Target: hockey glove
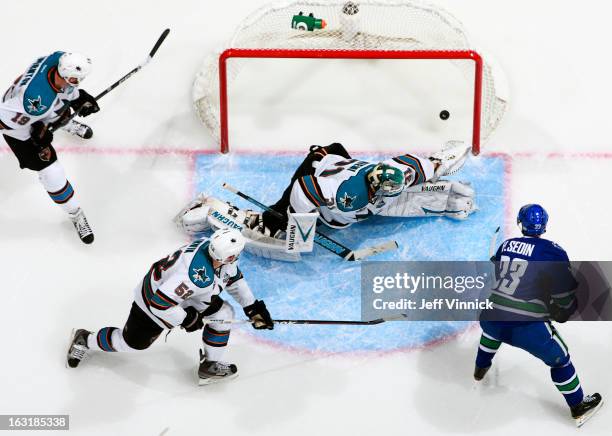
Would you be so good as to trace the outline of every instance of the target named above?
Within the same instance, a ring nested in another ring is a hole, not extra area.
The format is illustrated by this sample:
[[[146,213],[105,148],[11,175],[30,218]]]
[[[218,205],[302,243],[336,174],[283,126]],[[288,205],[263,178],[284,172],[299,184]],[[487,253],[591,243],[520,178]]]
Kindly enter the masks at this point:
[[[260,300],[257,300],[252,304],[243,308],[245,315],[251,320],[252,324],[255,329],[267,329],[272,330],[274,325],[270,315],[266,307],[264,302]]]
[[[564,309],[554,302],[549,303],[549,310],[550,318],[555,321],[561,323],[568,321],[568,320],[573,313],[575,311],[573,310]],[[576,308],[571,308],[574,309]]]
[[[182,323],[180,324],[182,328],[188,332],[193,332],[202,329],[203,325],[202,316],[203,318],[203,313],[198,312],[194,307],[188,307],[184,309],[186,313],[186,315]]]
[[[86,117],[94,113],[99,112],[100,108],[97,102],[93,96],[83,90],[79,90],[79,97],[71,102],[71,106],[79,116]]]
[[[30,132],[32,142],[36,145],[41,147],[45,147],[50,145],[53,140],[53,134],[48,128],[48,126],[41,121],[36,121],[31,125]]]

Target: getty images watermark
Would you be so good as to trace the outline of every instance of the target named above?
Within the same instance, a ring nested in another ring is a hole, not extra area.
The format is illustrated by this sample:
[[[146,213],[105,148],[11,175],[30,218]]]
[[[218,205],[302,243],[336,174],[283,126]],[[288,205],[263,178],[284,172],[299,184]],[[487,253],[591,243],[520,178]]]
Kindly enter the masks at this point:
[[[422,321],[476,321],[484,314],[495,317],[502,313],[500,320],[521,320],[522,304],[509,290],[514,289],[510,281],[521,277],[499,277],[500,265],[487,261],[440,261],[434,262],[363,262],[361,273],[362,307],[362,320],[371,320],[403,314],[405,320]],[[578,283],[575,293],[578,303],[578,309],[571,319],[576,320],[612,320],[612,300],[611,296],[612,262],[572,262],[569,266],[573,271]],[[541,307],[540,316],[546,319],[549,300],[545,281],[543,279],[541,296],[525,303],[530,307]],[[542,271],[545,279],[546,271],[557,269],[560,264],[542,263],[530,266]],[[504,305],[506,310],[500,312],[495,308]]]
[[[492,263],[476,262],[363,262],[362,267],[362,319],[375,319],[402,313],[410,320],[446,321],[451,320],[476,320],[481,309],[492,309],[492,302],[486,297],[491,287],[493,271]]]

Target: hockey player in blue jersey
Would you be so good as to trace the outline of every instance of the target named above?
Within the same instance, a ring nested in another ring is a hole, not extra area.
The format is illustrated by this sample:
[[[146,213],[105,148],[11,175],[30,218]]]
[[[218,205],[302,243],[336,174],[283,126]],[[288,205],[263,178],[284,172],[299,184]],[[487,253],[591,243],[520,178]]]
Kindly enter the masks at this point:
[[[74,225],[81,240],[87,244],[93,242],[94,235],[75,195],[73,187],[67,179],[63,167],[58,160],[56,152],[52,144],[53,134],[49,127],[57,128],[65,127],[70,131],[84,137],[90,137],[92,133],[88,127],[69,120],[72,110],[85,117],[98,111],[99,107],[96,101],[90,94],[79,88],[80,84],[91,71],[91,60],[81,54],[58,51],[35,60],[22,75],[17,78],[4,94],[0,106],[0,132],[18,160],[21,169],[27,168],[38,173],[39,180],[53,201],[66,211]]]
[[[520,209],[517,220],[524,236],[510,239],[503,242],[492,259],[496,267],[496,280],[489,300],[493,303],[493,309],[482,312],[480,322],[483,331],[477,355],[474,376],[477,381],[482,380],[492,364],[493,358],[503,342],[522,349],[543,361],[550,369],[551,379],[565,399],[578,426],[580,426],[602,406],[602,396],[597,393],[585,396],[567,348],[551,321],[564,322],[575,312],[577,305],[575,290],[578,284],[571,271],[567,254],[559,245],[540,236],[546,231],[548,213],[538,204],[527,204]]]

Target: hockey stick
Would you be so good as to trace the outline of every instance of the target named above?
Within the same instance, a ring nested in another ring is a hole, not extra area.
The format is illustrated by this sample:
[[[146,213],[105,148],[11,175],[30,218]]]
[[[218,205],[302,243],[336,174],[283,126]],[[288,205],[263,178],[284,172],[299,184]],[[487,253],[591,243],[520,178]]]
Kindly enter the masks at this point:
[[[499,225],[494,233],[490,242],[489,251],[489,257],[492,262],[494,257],[496,253],[496,249],[497,239],[500,229]]]
[[[288,325],[297,324],[320,325],[373,325],[380,324],[384,322],[398,320],[406,317],[406,314],[399,314],[368,321],[346,320],[314,320],[312,319],[308,320],[304,319],[300,320],[273,320],[274,323],[279,324],[290,324]],[[245,324],[253,322],[247,319],[210,319],[205,318],[201,319],[206,323],[231,324]]]
[[[143,68],[143,67],[147,65],[156,53],[168,35],[171,29],[165,29],[160,36],[144,61],[125,75],[96,96],[95,97],[96,101],[100,99]],[[60,128],[67,124],[68,122],[78,115],[78,111],[75,111],[68,117],[64,120],[62,126],[55,125],[51,125],[48,129],[52,132],[58,128]]]
[[[314,242],[326,249],[348,261],[354,261],[361,260],[369,256],[397,249],[398,245],[396,241],[389,241],[379,245],[356,250],[352,250],[316,230],[315,232]],[[256,205],[262,209],[268,211],[278,218],[285,219],[282,214],[258,201],[228,184],[224,182],[223,188]]]

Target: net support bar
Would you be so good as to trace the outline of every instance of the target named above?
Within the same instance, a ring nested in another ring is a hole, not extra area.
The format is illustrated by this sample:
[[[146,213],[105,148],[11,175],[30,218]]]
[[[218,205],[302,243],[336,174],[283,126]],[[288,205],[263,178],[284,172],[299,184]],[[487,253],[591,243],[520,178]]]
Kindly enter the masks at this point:
[[[479,54],[472,50],[396,50],[333,50],[311,49],[243,49],[231,48],[223,51],[219,58],[220,135],[222,153],[227,153],[229,149],[228,130],[228,100],[227,61],[231,58],[310,58],[333,59],[424,59],[457,60],[462,59],[475,61],[474,86],[474,106],[472,144],[472,151],[475,156],[480,152],[481,103],[482,91],[483,60]]]

